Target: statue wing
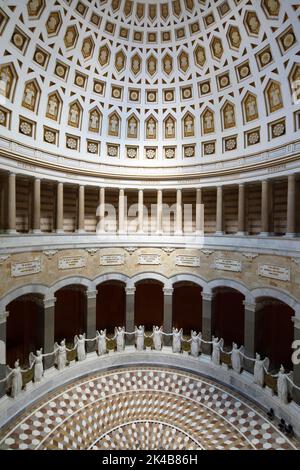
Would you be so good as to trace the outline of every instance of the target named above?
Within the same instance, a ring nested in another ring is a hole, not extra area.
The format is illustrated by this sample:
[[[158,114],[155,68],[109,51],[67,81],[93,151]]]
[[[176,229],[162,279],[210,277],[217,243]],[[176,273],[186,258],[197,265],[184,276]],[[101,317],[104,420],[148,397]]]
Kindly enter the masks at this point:
[[[266,357],[263,362],[263,365],[266,370],[269,371],[270,363],[270,361],[268,357]]]
[[[74,340],[74,346],[76,347],[78,343],[78,339],[79,339],[77,335],[75,335]]]
[[[34,353],[31,352],[29,355],[29,360],[30,368],[32,367],[35,362],[36,355],[35,357]]]
[[[106,331],[108,330],[104,329],[104,334],[106,337]]]
[[[223,349],[224,349],[224,340],[222,337],[219,342],[220,348]]]

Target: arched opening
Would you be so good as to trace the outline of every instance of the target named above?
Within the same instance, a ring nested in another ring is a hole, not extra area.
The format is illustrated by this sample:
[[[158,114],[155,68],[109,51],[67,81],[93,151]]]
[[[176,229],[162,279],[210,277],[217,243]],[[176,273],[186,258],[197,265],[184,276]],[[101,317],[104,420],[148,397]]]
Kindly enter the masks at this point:
[[[213,309],[213,335],[216,337],[223,338],[225,345],[229,346],[234,342],[240,345],[244,345],[244,306],[243,302],[245,298],[243,294],[233,288],[223,287],[219,287],[214,290]]]
[[[69,343],[73,341],[74,336],[84,332],[85,326],[86,298],[85,293],[85,287],[77,285],[69,285],[58,290],[55,294],[56,299],[55,306],[55,327],[54,332],[56,342],[64,338]]]
[[[7,309],[9,315],[7,319],[6,342],[6,361],[11,367],[18,358],[22,366],[28,364],[29,354],[42,346],[41,341],[41,328],[42,326],[40,313],[42,297],[36,294],[30,294],[19,297],[8,304]]]
[[[115,327],[125,325],[126,308],[126,304],[125,283],[118,281],[107,281],[97,286],[96,320],[96,326],[98,330],[104,329],[106,328],[109,333],[113,332]]]
[[[144,325],[146,330],[151,330],[153,325],[159,326],[163,324],[164,306],[163,284],[155,280],[145,280],[136,284],[135,301],[134,311],[135,325]]]
[[[294,334],[294,327],[292,317],[295,315],[294,310],[283,302],[273,298],[262,298],[258,300],[257,315],[258,316],[256,337],[257,345],[257,351],[264,356],[267,356],[270,360],[272,368],[279,368],[281,364],[288,370],[293,370],[293,365],[291,361],[293,351],[291,347],[293,342]]]
[[[174,285],[172,308],[173,316],[173,325],[178,328],[183,328],[185,334],[190,334],[190,330],[202,331],[202,287],[192,282],[179,282]]]

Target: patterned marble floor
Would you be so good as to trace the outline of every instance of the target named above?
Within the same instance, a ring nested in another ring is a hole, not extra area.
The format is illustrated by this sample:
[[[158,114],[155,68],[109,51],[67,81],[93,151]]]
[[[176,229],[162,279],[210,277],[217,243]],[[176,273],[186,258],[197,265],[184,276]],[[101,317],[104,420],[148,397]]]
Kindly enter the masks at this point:
[[[123,449],[191,450],[200,449],[295,449],[298,445],[282,435],[261,410],[251,402],[214,381],[179,370],[174,370],[155,367],[134,367],[107,371],[78,380],[49,394],[0,431],[0,449]]]

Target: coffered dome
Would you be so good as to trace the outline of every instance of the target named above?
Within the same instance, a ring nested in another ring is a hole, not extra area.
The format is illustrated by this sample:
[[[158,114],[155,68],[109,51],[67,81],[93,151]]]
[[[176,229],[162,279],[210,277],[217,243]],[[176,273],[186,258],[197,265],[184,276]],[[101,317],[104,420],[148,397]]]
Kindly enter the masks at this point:
[[[1,133],[4,137],[48,152],[68,156],[76,160],[88,160],[115,165],[144,166],[175,166],[230,158],[264,151],[296,140],[300,128],[299,96],[300,60],[299,2],[292,0],[181,0],[156,2],[129,0],[32,0],[25,2],[12,1],[1,2],[0,17],[1,50],[0,63],[0,115]]]

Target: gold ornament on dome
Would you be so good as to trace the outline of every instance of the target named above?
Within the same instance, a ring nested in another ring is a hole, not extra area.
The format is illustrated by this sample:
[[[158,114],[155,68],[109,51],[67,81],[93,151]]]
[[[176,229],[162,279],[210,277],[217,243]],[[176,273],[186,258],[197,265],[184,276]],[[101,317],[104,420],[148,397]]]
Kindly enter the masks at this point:
[[[204,47],[200,46],[197,46],[194,53],[195,59],[196,64],[201,67],[203,67],[206,61],[206,55]]]
[[[183,51],[183,52],[180,53],[179,58],[179,67],[183,72],[187,72],[187,71],[189,68],[189,57],[187,53]]]
[[[157,139],[157,122],[152,116],[146,120],[146,138],[149,139]]]
[[[136,14],[139,20],[141,20],[144,16],[144,4],[138,3],[136,7]]]
[[[280,9],[280,1],[278,0],[263,0],[262,2],[265,9],[269,16],[276,17],[279,15]]]
[[[140,56],[137,53],[132,57],[131,62],[131,69],[134,75],[136,75],[140,73],[141,69],[141,60]]]
[[[154,21],[155,17],[156,19],[157,13],[157,6],[153,4],[150,4],[149,7],[149,11],[148,15],[151,20]]]
[[[34,18],[39,18],[39,17],[44,9],[45,8],[45,4],[44,0],[29,0],[27,3],[27,8],[28,16]]]
[[[282,97],[280,84],[276,82],[271,82],[267,88],[267,100],[268,98],[269,109],[270,113],[276,112],[278,110],[282,108],[283,108],[283,101]]]
[[[126,62],[126,58],[123,52],[124,51],[119,51],[115,56],[115,67],[118,72],[120,72],[123,70],[124,70]]]
[[[59,97],[58,97],[57,93],[53,93],[49,95],[47,104],[46,117],[55,121],[57,121],[58,120],[61,102]]]
[[[109,116],[108,127],[108,135],[117,137],[119,136],[120,126],[120,119],[117,113],[114,113]]]
[[[0,68],[0,94],[4,96],[5,98],[10,99],[11,97],[13,87],[15,78],[15,74],[13,70],[13,65],[9,64],[7,65],[2,65]]]
[[[156,58],[152,55],[148,58],[147,63],[147,69],[148,73],[152,76],[156,74],[157,70],[157,62]]]
[[[95,132],[99,133],[100,132],[101,114],[98,110],[97,108],[96,108],[89,112],[89,131],[91,132]]]
[[[69,108],[68,123],[68,125],[74,127],[78,128],[80,126],[81,110],[79,103],[75,102],[76,103],[71,104]]]
[[[202,115],[202,122],[203,134],[208,134],[210,133],[215,132],[214,117],[214,113],[209,109],[207,109]]]
[[[109,61],[110,53],[109,49],[107,45],[105,45],[101,47],[99,51],[99,55],[98,59],[101,66],[103,67],[107,65]]]
[[[259,115],[258,112],[257,101],[256,96],[250,93],[249,93],[244,100],[244,106],[246,122],[250,122],[254,120],[258,119]]]
[[[230,103],[228,103],[224,106],[223,111],[223,115],[224,129],[229,129],[236,126],[235,110],[234,106]]]
[[[54,12],[50,14],[46,23],[46,29],[49,36],[57,35],[58,32],[61,26],[62,21],[61,18],[60,14],[58,12]]]
[[[176,126],[176,122],[174,118],[170,116],[165,120],[164,126],[165,132],[165,139],[173,139],[175,138]]]
[[[213,57],[219,60],[221,59],[224,51],[223,46],[221,40],[217,38],[213,38],[211,45],[211,46]]]
[[[251,11],[248,11],[245,16],[245,23],[247,28],[250,35],[257,36],[259,35],[261,25],[256,13]]]
[[[171,56],[167,53],[164,57],[162,61],[163,63],[163,71],[168,75],[170,75],[172,73],[173,69],[173,60]]]
[[[194,0],[185,0],[185,4],[187,9],[191,12],[193,10],[194,6]]]
[[[241,44],[241,36],[238,28],[234,26],[231,26],[228,33],[229,41],[231,45],[231,47],[238,50]]]
[[[130,138],[137,138],[138,136],[138,119],[134,116],[133,115],[128,119],[127,124],[127,137]]]
[[[111,6],[113,10],[114,11],[118,10],[120,6],[120,0],[112,0],[111,2]]]
[[[131,0],[127,0],[125,1],[124,10],[125,16],[131,15],[130,14],[132,10],[132,2]]]
[[[173,13],[177,16],[179,16],[181,13],[181,8],[180,1],[178,0],[173,0],[172,5],[173,9]]]
[[[77,46],[76,45],[78,37],[78,33],[77,28],[76,26],[69,26],[66,31],[64,38],[64,42],[67,49]]]
[[[89,38],[84,39],[81,51],[84,58],[84,59],[88,59],[92,56],[94,48],[94,42],[92,38],[91,37],[87,37]]]
[[[183,122],[183,129],[184,137],[190,137],[194,136],[195,132],[194,125],[194,117],[189,113],[184,117]]]
[[[161,17],[166,20],[169,15],[169,8],[168,3],[164,3],[160,5],[161,13]]]
[[[32,111],[35,111],[37,103],[39,91],[39,89],[35,81],[31,81],[26,84],[25,85],[22,102],[22,106]]]

